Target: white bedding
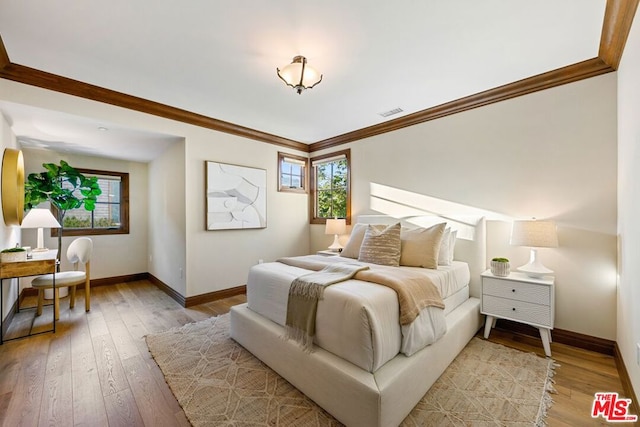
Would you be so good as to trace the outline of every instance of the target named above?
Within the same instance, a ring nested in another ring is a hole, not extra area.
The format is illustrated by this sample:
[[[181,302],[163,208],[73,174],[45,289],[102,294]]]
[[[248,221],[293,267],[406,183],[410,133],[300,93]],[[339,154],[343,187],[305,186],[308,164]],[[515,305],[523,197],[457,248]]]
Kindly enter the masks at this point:
[[[429,276],[442,294],[446,310],[433,307],[426,307],[411,325],[400,326],[397,296],[393,290],[384,286],[357,280],[349,280],[326,288],[323,299],[318,303],[315,344],[369,372],[374,372],[400,352],[409,355],[437,339],[447,331],[444,315],[468,298],[469,269],[466,263],[456,261],[450,266],[441,266],[436,270],[407,267],[399,267],[418,270]],[[250,270],[247,285],[247,302],[250,309],[280,325],[285,325],[289,285],[297,277],[310,271],[276,262],[256,265]],[[335,257],[308,256],[310,258],[325,262],[353,262],[353,260]]]

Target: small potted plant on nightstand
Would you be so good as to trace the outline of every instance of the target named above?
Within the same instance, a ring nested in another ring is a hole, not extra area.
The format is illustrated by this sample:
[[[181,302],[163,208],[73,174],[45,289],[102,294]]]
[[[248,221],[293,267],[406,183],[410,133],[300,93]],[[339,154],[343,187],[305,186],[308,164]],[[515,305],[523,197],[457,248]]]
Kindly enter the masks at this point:
[[[27,257],[27,252],[24,248],[18,247],[11,248],[5,249],[0,252],[0,262],[6,263],[13,262],[26,261]]]
[[[491,270],[492,274],[496,276],[503,277],[509,276],[510,272],[510,268],[509,259],[501,257],[496,257],[491,260]]]

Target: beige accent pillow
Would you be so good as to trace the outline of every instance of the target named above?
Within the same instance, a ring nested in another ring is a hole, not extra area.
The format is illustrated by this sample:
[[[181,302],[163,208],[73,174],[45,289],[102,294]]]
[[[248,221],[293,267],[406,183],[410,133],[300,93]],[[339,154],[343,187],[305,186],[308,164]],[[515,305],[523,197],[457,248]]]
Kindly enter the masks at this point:
[[[450,234],[450,241],[448,259],[449,257],[449,264],[453,263],[454,257],[455,247],[457,239],[457,230],[452,230]]]
[[[365,234],[367,228],[367,224],[357,223],[353,227],[348,241],[343,249],[340,253],[340,256],[349,258],[358,259],[361,247]],[[376,224],[371,226],[380,231],[387,227],[382,224]]]
[[[451,261],[449,259],[450,248],[451,236],[451,230],[448,226],[444,231],[441,242],[438,254],[438,265],[450,265]]]
[[[436,269],[438,264],[438,256],[442,238],[447,223],[441,223],[428,228],[403,229],[401,235],[401,250],[400,265]]]
[[[370,225],[367,226],[360,250],[359,254],[358,261],[388,266],[399,266],[401,243],[400,237],[401,231],[401,225],[398,223],[390,226],[381,231]]]

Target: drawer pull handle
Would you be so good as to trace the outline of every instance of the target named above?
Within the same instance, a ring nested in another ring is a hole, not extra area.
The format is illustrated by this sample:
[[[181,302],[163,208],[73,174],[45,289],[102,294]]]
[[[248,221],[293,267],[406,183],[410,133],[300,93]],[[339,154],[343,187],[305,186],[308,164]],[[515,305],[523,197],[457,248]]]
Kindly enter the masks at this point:
[[[512,311],[516,311],[516,308],[512,308]]]
[[[511,289],[513,290],[511,291],[515,293],[516,290],[515,289]]]

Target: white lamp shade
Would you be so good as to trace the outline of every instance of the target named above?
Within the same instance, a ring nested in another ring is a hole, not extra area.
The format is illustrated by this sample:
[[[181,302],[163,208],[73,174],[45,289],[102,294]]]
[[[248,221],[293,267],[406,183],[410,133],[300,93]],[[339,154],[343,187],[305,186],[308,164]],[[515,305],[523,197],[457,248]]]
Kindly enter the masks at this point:
[[[513,222],[510,244],[516,246],[541,247],[558,247],[558,241],[556,227],[554,221],[522,220],[518,220]]]
[[[346,219],[327,219],[326,222],[325,234],[341,235],[346,233]]]
[[[35,252],[40,252],[48,250],[44,245],[44,237],[43,228],[61,228],[60,224],[53,215],[49,209],[37,209],[35,208],[30,210],[24,218],[21,225],[22,228],[37,228],[37,247],[32,250]]]
[[[61,228],[60,224],[53,215],[50,210],[46,209],[40,209],[34,208],[29,211],[24,218],[21,225],[22,228]]]

